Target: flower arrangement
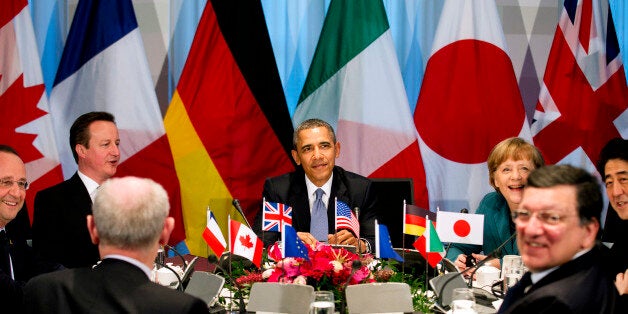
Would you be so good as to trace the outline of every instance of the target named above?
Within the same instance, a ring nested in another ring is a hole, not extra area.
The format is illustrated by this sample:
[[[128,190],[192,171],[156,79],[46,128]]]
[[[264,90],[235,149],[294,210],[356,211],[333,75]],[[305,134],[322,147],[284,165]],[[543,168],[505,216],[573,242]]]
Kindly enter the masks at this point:
[[[267,250],[268,254],[264,258],[265,262],[261,270],[251,270],[237,269],[233,274],[235,287],[229,287],[234,293],[234,298],[241,300],[247,297],[254,282],[275,282],[312,285],[316,290],[333,291],[337,310],[343,309],[344,291],[347,285],[375,282],[405,282],[410,285],[415,309],[425,312],[429,312],[429,306],[433,301],[431,297],[423,291],[427,291],[422,282],[423,278],[416,278],[408,274],[404,274],[396,271],[395,266],[396,261],[379,261],[369,254],[358,255],[343,249],[337,249],[325,244],[320,243],[308,248],[308,259],[300,257],[293,257],[281,258],[280,248],[275,244]]]

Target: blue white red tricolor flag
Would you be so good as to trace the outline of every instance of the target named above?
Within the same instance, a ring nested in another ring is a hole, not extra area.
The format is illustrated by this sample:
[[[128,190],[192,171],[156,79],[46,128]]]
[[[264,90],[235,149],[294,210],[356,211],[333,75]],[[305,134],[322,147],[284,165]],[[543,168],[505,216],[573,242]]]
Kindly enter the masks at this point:
[[[267,231],[282,232],[282,228],[284,221],[286,225],[292,225],[292,207],[286,205],[282,203],[268,202],[264,198],[263,205],[263,231]]]
[[[595,171],[594,165],[597,161],[601,149],[610,139],[618,137],[628,138],[628,90],[611,12],[607,0],[583,0],[581,1],[564,1],[564,6],[556,30],[550,51],[531,129],[534,136],[534,142],[541,150],[547,163],[567,163]]]
[[[349,229],[355,236],[359,238],[360,230],[359,221],[353,213],[347,204],[341,201],[336,200],[336,209],[335,230],[345,229]]]
[[[220,257],[226,248],[226,241],[211,210],[210,211],[208,207],[207,212],[207,223],[202,235],[204,239],[207,243],[216,256]]]

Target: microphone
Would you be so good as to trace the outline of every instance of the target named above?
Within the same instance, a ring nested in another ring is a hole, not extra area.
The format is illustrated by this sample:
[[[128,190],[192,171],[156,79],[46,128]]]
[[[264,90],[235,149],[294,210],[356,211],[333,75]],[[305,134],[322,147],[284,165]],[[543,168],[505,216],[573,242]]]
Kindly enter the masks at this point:
[[[181,278],[177,272],[172,268],[166,264],[156,260],[156,264],[160,266],[161,268],[165,268],[174,273],[177,279],[178,284],[177,289],[178,290],[183,292],[184,291],[183,286],[183,282]]]
[[[357,239],[357,252],[360,257],[362,256],[361,246],[360,235],[358,234],[356,235]],[[358,223],[359,225],[359,218],[360,210],[358,206],[354,207],[355,216]],[[352,267],[353,269],[353,266]]]
[[[483,266],[485,264],[489,261],[496,258],[499,253],[505,245],[515,238],[516,233],[515,231],[508,239],[502,243],[494,250],[486,256],[486,258],[477,263],[475,266],[464,269],[460,274],[461,276],[473,269],[469,280],[468,287],[472,287],[473,276],[479,267]],[[444,290],[448,283],[455,279],[458,276],[452,276],[445,281],[441,287],[438,294],[439,298],[442,298],[442,294]]]
[[[251,227],[241,207],[238,199],[233,199],[232,204],[238,212],[243,218],[244,219],[244,223],[248,226],[247,227],[251,228]]]
[[[220,263],[218,259],[215,255],[209,255],[207,259],[209,264],[214,265],[216,270],[218,270],[222,272],[233,288],[234,287],[240,289],[231,275],[232,274],[228,272],[220,266]],[[243,294],[239,292],[238,305],[239,309],[239,313],[246,313],[246,309],[243,298]]]
[[[478,269],[489,261],[498,257],[498,255],[501,251],[505,245],[515,238],[516,234],[516,232],[512,232],[514,233],[505,241],[501,244],[494,250],[486,256],[486,258],[477,263],[474,267],[472,267],[473,270],[469,278],[468,286],[471,288],[472,286],[473,277]],[[465,271],[467,270],[466,268]]]
[[[184,257],[173,247],[167,244],[164,244],[164,248],[165,247],[169,250],[173,251],[182,261],[183,269],[184,271],[187,270],[188,265]],[[163,264],[163,261],[162,262]]]

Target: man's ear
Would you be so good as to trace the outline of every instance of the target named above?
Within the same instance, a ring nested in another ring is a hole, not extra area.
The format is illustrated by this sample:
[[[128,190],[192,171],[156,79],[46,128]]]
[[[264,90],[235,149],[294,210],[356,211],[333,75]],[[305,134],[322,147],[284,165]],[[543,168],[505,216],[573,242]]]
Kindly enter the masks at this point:
[[[86,217],[87,221],[87,226],[90,237],[93,244],[98,245],[99,243],[99,238],[98,233],[95,222],[94,223],[93,215],[89,215]]]
[[[164,222],[164,226],[160,235],[159,240],[159,245],[163,245],[167,244],[171,233],[174,229],[175,221],[173,217],[167,217],[165,221]]]
[[[77,156],[81,158],[85,158],[86,154],[86,152],[87,148],[81,144],[76,144],[75,146],[75,150],[77,154]]]
[[[599,229],[600,224],[596,218],[591,218],[592,221],[584,226],[586,233],[582,243],[584,248],[590,248],[594,246],[596,241],[598,232],[600,228]]]
[[[335,144],[335,157],[338,158],[340,154],[340,149],[341,147],[340,142],[337,141]]]
[[[294,150],[291,150],[292,157],[297,165],[300,165],[301,163],[300,159],[296,150],[292,149]]]

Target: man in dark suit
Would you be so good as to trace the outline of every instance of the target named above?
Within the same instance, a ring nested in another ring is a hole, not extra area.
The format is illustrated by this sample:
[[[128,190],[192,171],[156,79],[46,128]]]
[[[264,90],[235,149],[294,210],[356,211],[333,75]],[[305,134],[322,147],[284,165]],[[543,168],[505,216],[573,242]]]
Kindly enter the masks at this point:
[[[74,157],[78,165],[78,171],[68,180],[37,193],[35,198],[33,224],[33,248],[42,258],[59,263],[69,268],[93,265],[99,260],[97,247],[91,243],[85,223],[85,217],[91,213],[91,207],[98,188],[103,182],[115,174],[120,157],[119,144],[120,140],[113,116],[106,112],[89,112],[76,119],[70,129],[70,145]]]
[[[30,224],[27,211],[24,202],[28,185],[26,178],[25,165],[14,149],[5,145],[0,145],[0,278],[0,294],[2,301],[0,305],[1,312],[12,313],[19,313],[22,302],[22,290],[25,282],[35,275],[47,271],[55,270],[54,266],[46,269],[46,265],[35,259],[32,250],[26,241],[31,238],[30,231]]]
[[[296,163],[301,166],[296,171],[276,177],[267,179],[264,186],[263,195],[266,201],[283,203],[292,207],[292,224],[301,240],[308,244],[313,244],[320,241],[332,244],[352,245],[358,247],[363,252],[369,251],[374,245],[374,223],[376,212],[374,195],[371,189],[371,181],[363,176],[347,171],[335,165],[335,159],[340,155],[340,143],[336,141],[334,130],[327,122],[317,119],[311,119],[304,122],[294,131],[292,156]],[[335,230],[335,206],[334,202],[336,198],[340,201],[344,202],[352,209],[359,207],[359,217],[360,233],[359,238],[348,229]],[[264,232],[264,243],[268,245],[278,240],[280,235],[274,232]],[[261,234],[262,226],[262,213],[260,212],[256,220],[255,228],[257,232]],[[315,212],[316,203],[322,201],[323,212],[318,219]],[[317,222],[324,229],[316,235],[314,229]],[[318,189],[322,190],[319,201],[316,195]]]
[[[168,195],[161,185],[149,179],[132,177],[110,179],[104,183],[95,199],[92,215],[88,215],[86,225],[93,243],[98,245],[102,260],[97,266],[70,269],[38,276],[30,280],[24,290],[26,313],[86,313],[90,312],[111,313],[208,313],[207,303],[190,295],[150,282],[151,271],[159,246],[166,243],[174,226],[174,218],[168,217],[169,209]]]
[[[517,284],[509,290],[498,313],[619,313],[617,292],[609,275],[603,265],[603,247],[596,243],[603,201],[597,179],[584,170],[567,165],[541,167],[530,174],[519,209],[513,212],[513,218],[516,224],[517,242],[523,261],[529,270]]]

